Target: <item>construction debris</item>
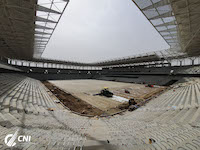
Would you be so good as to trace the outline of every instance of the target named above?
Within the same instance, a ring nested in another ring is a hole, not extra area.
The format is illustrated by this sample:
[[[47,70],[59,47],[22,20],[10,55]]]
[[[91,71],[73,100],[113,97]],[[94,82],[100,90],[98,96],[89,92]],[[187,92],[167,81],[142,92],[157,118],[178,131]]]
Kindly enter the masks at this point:
[[[49,108],[46,110],[50,111],[54,111],[56,109],[54,108]]]
[[[149,144],[155,143],[156,141],[154,139],[150,138],[149,139]]]
[[[86,112],[84,109],[81,113],[81,114],[85,114]]]
[[[54,100],[55,103],[60,103],[60,101],[58,100]]]
[[[148,84],[146,85],[145,86],[145,87],[149,87],[153,88],[154,86],[155,85]]]
[[[129,106],[132,105],[136,105],[138,103],[136,103],[134,98],[131,98],[129,101]]]
[[[125,93],[130,94],[130,90],[129,92],[126,88],[125,90]]]
[[[137,105],[130,105],[128,110],[130,111],[134,111],[136,109],[140,107]]]

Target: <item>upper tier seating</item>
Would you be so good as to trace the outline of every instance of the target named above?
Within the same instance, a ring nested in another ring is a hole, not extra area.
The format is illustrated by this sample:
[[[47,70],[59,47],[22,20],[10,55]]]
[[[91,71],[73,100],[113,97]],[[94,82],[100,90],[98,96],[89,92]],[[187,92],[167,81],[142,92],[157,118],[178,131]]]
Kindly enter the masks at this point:
[[[200,66],[193,66],[195,67],[190,67],[186,69],[178,69],[176,72],[175,70],[176,73],[187,74],[200,74]]]

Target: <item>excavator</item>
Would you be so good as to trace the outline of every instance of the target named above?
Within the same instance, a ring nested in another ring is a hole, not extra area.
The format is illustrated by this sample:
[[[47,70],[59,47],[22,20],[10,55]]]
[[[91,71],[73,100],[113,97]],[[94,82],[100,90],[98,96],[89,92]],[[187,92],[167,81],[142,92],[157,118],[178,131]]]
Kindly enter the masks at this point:
[[[109,97],[113,97],[113,93],[109,91],[110,90],[106,87],[104,87],[101,91],[100,93],[96,94],[94,94],[94,96],[98,95],[107,97],[111,98]]]

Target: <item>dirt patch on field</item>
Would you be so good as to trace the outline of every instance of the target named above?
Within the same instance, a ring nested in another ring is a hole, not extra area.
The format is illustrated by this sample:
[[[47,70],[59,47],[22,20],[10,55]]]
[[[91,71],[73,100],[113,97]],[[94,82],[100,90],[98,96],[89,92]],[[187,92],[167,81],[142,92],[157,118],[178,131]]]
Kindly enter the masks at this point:
[[[90,115],[94,116],[98,115],[99,116],[104,113],[104,112],[97,108],[96,108],[93,106],[78,98],[74,96],[69,93],[67,93],[60,89],[55,86],[47,81],[44,81],[43,83],[57,98],[68,108],[72,111],[78,112],[78,113],[86,115]]]

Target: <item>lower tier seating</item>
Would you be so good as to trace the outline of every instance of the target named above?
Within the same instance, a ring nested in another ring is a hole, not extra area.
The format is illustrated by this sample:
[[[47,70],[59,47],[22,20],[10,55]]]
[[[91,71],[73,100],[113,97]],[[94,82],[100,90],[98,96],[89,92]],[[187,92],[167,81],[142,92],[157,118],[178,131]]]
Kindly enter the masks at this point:
[[[185,79],[175,85],[169,90],[156,98],[150,101],[144,106],[132,112],[125,112],[124,114],[103,118],[89,118],[77,115],[65,109],[60,105],[55,103],[49,92],[40,81],[16,74],[0,74],[0,87],[2,92],[0,96],[0,149],[7,149],[11,147],[6,146],[5,139],[6,135],[11,134],[18,133],[18,135],[27,135],[31,136],[31,142],[19,142],[15,140],[16,144],[13,148],[18,149],[31,150],[52,149],[61,150],[59,149],[88,150],[104,149],[113,150],[186,150],[200,150],[200,99],[200,83],[199,79]],[[49,111],[50,108],[55,111]]]

